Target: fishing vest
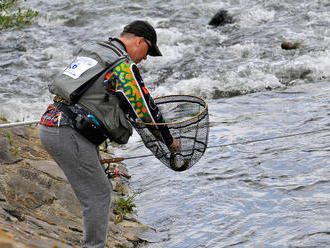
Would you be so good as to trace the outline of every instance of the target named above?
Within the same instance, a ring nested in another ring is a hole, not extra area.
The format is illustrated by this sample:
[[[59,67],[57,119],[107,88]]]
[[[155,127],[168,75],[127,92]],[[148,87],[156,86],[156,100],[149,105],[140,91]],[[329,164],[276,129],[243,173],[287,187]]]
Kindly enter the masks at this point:
[[[92,114],[99,121],[106,131],[109,139],[120,144],[126,144],[129,138],[132,134],[132,127],[125,113],[121,107],[119,98],[115,95],[107,91],[104,81],[105,75],[121,62],[128,59],[128,54],[121,49],[118,48],[123,46],[118,42],[114,41],[110,43],[101,42],[99,43],[90,43],[83,46],[79,51],[77,56],[70,66],[65,69],[63,73],[57,76],[53,82],[48,86],[51,93],[58,95],[71,102],[80,104],[84,109]]]

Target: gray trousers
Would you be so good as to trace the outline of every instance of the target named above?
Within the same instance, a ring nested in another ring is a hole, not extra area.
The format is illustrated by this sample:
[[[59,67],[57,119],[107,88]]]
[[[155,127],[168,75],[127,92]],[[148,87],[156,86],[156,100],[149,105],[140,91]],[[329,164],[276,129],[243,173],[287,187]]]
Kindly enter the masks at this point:
[[[70,127],[58,127],[60,128],[39,126],[39,137],[44,147],[54,159],[61,168],[66,176],[70,184],[82,207],[83,223],[83,236],[81,241],[82,247],[95,248],[105,248],[106,240],[108,226],[112,186],[105,174],[103,166],[99,163],[99,156],[98,147],[90,142]]]

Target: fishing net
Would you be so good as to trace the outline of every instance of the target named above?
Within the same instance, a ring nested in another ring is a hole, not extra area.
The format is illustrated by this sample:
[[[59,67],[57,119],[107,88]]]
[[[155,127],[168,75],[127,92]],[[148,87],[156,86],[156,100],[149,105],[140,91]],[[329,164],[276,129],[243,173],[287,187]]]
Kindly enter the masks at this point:
[[[145,145],[154,155],[159,160],[168,167],[176,171],[183,171],[192,167],[203,155],[207,147],[209,128],[209,121],[207,104],[204,100],[196,96],[182,95],[173,95],[155,98],[155,102],[161,111],[166,123],[157,123],[157,125],[166,125],[174,138],[180,140],[180,152],[171,153],[167,146],[164,143],[158,130],[156,129],[155,124],[136,122],[132,123],[138,133],[141,137]]]

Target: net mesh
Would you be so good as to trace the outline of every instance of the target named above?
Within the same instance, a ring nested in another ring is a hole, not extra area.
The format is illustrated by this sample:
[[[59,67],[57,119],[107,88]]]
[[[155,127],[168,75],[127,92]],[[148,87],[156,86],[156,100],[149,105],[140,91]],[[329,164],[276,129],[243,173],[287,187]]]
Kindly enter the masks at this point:
[[[138,133],[141,137],[145,145],[154,155],[159,160],[168,167],[176,171],[183,171],[192,167],[203,155],[207,147],[209,128],[209,119],[207,105],[205,101],[199,97],[186,95],[175,95],[169,96],[155,98],[155,102],[161,111],[163,116],[166,121],[166,125],[169,129],[173,137],[180,140],[180,151],[172,154],[168,148],[162,140],[160,133],[156,128],[154,124],[135,122],[132,123]],[[164,123],[160,123],[156,125],[164,125]]]

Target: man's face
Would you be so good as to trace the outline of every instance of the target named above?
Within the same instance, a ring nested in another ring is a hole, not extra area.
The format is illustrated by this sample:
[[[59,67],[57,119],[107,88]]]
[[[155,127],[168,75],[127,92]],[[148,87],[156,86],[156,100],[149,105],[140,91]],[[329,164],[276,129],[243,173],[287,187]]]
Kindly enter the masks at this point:
[[[128,53],[131,58],[136,64],[140,63],[143,59],[147,59],[147,55],[149,50],[150,47],[151,49],[151,42],[142,37],[136,37],[134,41],[133,45],[129,50],[128,48]]]

